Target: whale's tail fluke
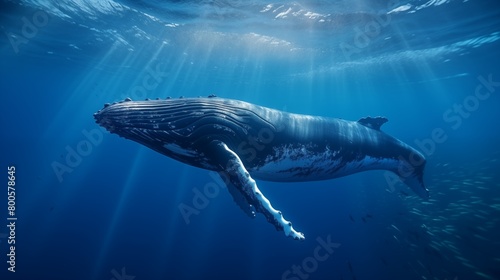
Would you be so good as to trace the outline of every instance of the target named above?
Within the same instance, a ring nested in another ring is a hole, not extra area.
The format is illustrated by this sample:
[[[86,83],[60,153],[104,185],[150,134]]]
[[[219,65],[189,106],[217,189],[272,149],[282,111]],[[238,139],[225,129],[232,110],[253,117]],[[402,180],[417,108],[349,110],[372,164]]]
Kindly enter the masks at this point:
[[[422,161],[418,164],[410,164],[409,162],[405,161],[400,162],[400,165],[396,173],[402,181],[408,186],[419,196],[424,199],[429,199],[429,191],[426,187],[423,180],[423,173],[425,165],[425,159],[422,158]]]
[[[423,175],[420,171],[420,174],[416,173],[410,175],[406,177],[401,177],[402,181],[407,185],[418,195],[422,198],[427,199],[429,198],[429,191],[425,186],[423,182]]]

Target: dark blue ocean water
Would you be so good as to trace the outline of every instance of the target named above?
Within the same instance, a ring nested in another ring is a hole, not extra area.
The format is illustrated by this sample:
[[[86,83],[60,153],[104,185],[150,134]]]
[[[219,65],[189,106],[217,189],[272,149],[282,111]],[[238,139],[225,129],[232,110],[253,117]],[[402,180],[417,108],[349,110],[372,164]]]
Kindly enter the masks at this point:
[[[496,0],[326,1],[155,1],[99,0],[57,1],[29,0],[25,1],[1,1],[0,68],[1,115],[0,176],[0,279],[102,279],[106,280],[201,279],[301,279],[500,279],[500,127],[500,4]],[[242,212],[223,187],[204,201],[195,196],[217,182],[210,173],[172,160],[137,144],[101,130],[91,116],[106,103],[121,100],[128,96],[132,99],[205,96],[210,94],[237,99],[290,112],[350,119],[382,115],[390,120],[382,129],[417,148],[427,157],[425,180],[432,198],[426,202],[416,196],[405,185],[389,185],[382,171],[365,172],[334,180],[305,183],[277,183],[257,181],[261,190],[307,238],[301,243],[279,233],[259,214],[253,221]],[[15,165],[15,212],[9,216],[8,170]],[[178,207],[183,205],[197,209],[186,221]],[[15,245],[15,272],[8,271],[11,252],[10,245]],[[15,217],[15,230],[9,230],[7,217]],[[336,243],[334,250],[321,247],[324,242]]]

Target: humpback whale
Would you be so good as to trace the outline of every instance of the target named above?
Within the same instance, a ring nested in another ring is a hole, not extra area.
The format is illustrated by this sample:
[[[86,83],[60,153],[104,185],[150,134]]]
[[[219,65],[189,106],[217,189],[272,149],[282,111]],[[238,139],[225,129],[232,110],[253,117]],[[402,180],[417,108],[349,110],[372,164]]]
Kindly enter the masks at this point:
[[[293,228],[292,223],[285,219],[281,211],[276,210],[258,187],[254,179],[281,182],[300,182],[332,179],[367,170],[388,170],[393,172],[420,197],[428,198],[428,192],[423,181],[423,172],[426,160],[420,152],[399,140],[381,131],[381,127],[388,119],[381,117],[366,117],[357,121],[289,113],[237,100],[219,98],[212,95],[207,97],[136,101],[129,98],[112,104],[105,104],[104,108],[94,114],[95,121],[110,132],[139,143],[169,157],[189,165],[218,172],[234,199],[245,212],[253,218],[257,212],[264,215],[267,220],[286,235],[301,240],[305,236]]]

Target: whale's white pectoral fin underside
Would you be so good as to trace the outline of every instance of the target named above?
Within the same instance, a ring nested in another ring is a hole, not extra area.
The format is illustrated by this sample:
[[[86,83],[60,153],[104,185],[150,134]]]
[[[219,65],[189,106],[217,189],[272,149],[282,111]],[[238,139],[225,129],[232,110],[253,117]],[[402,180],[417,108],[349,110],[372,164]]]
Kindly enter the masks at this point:
[[[219,174],[228,187],[234,199],[245,212],[251,216],[256,215],[251,210],[262,213],[270,223],[274,225],[276,229],[284,231],[285,235],[293,237],[294,239],[303,240],[305,236],[300,232],[296,231],[292,226],[291,222],[285,220],[281,212],[273,208],[270,202],[262,193],[259,189],[255,181],[248,172],[237,154],[233,151],[224,143],[220,141],[213,141],[210,146],[212,152],[217,155],[216,159],[217,163],[221,168]],[[247,201],[242,201],[242,198]]]
[[[232,196],[234,200],[238,205],[249,217],[254,218],[255,218],[255,209],[252,205],[247,202],[247,200],[240,191],[240,189],[227,180],[225,181],[226,185],[229,192]],[[219,172],[220,178],[224,179],[226,175],[224,171],[223,172]]]

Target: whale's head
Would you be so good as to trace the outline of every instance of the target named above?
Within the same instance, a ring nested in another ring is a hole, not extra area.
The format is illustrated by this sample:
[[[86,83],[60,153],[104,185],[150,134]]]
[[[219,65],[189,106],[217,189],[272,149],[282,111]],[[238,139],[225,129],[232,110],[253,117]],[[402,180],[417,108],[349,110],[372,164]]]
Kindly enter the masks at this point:
[[[95,121],[110,132],[144,145],[170,157],[186,162],[199,155],[197,148],[214,140],[221,140],[229,145],[234,142],[241,142],[248,137],[247,133],[252,127],[246,123],[256,118],[251,117],[255,114],[250,110],[246,110],[244,102],[233,105],[234,101],[218,98],[181,98],[157,100],[133,101],[128,98],[122,101],[111,104],[107,104],[100,110],[94,114]],[[265,124],[262,120],[258,120],[259,128]]]
[[[105,104],[104,108],[95,113],[94,116],[96,123],[113,133],[125,138],[135,141],[163,153],[164,148],[177,150],[182,149],[188,146],[193,146],[194,142],[206,140],[211,136],[204,131],[204,126],[209,126],[214,124],[214,122],[207,113],[206,107],[199,103],[188,98],[156,100],[133,101],[129,98],[112,104]]]
[[[167,156],[185,163],[204,168],[211,169],[203,159],[203,154],[198,148],[204,143],[210,142],[213,135],[206,129],[216,124],[207,112],[206,108],[199,102],[193,102],[192,98],[134,101],[128,98],[122,101],[111,104],[105,104],[104,108],[94,114],[95,122],[110,132],[119,136],[139,143]]]
[[[104,108],[95,113],[94,116],[96,123],[113,133],[125,138],[149,145],[160,142],[165,143],[175,141],[175,135],[181,133],[179,120],[182,119],[176,115],[174,104],[161,101],[133,101],[128,98],[125,100],[111,104],[105,104]]]

